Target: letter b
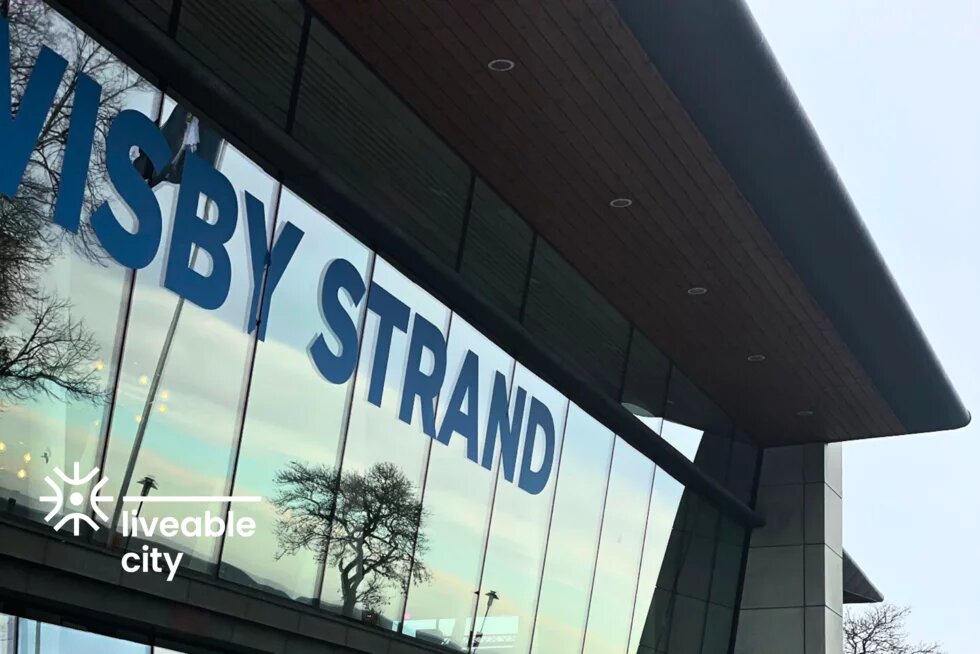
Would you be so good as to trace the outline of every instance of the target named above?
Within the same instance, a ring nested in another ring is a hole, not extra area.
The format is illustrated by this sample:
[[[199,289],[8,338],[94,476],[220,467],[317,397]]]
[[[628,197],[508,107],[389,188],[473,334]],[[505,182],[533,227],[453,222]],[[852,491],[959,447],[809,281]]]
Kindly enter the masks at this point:
[[[192,153],[187,151],[174,218],[173,231],[167,262],[164,285],[171,290],[204,309],[215,309],[221,306],[227,298],[231,281],[231,261],[225,246],[235,232],[238,216],[237,200],[233,186],[224,175]],[[206,252],[211,258],[212,268],[208,276],[203,275],[192,268],[192,259],[196,248]],[[209,199],[217,211],[213,224],[196,213],[201,194]]]
[[[219,537],[223,535],[225,530],[225,525],[221,515],[212,515],[209,511],[206,515],[205,534],[208,537]],[[229,522],[231,519],[231,514],[229,517]]]

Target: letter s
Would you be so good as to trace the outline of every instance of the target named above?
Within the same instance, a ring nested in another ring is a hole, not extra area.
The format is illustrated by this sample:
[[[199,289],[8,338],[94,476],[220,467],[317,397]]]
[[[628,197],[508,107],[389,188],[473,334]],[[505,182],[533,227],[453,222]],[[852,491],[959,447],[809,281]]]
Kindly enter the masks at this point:
[[[340,301],[340,290],[346,292],[354,306],[358,306],[363,299],[366,289],[365,282],[355,267],[347,259],[336,259],[326,267],[321,284],[321,313],[328,327],[340,343],[340,353],[334,355],[322,334],[315,336],[308,350],[316,368],[328,381],[337,384],[346,382],[352,375],[357,361],[358,339],[357,329],[352,320]]]
[[[162,219],[160,206],[152,190],[133,165],[128,154],[132,146],[138,146],[148,157],[156,169],[160,169],[167,164],[171,157],[169,145],[157,126],[146,116],[136,110],[124,110],[113,120],[106,138],[106,168],[114,189],[132,210],[138,221],[137,233],[131,233],[121,226],[107,201],[102,203],[91,216],[91,226],[105,250],[121,265],[136,269],[146,267],[156,255],[162,235]]]

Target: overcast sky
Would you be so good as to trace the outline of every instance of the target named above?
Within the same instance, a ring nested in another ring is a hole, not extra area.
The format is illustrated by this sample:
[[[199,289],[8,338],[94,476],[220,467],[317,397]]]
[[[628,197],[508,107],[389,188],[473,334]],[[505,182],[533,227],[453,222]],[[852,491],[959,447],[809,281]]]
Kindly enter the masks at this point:
[[[971,426],[957,432],[864,441],[845,446],[844,542],[846,547],[889,601],[913,607],[910,631],[913,638],[942,641],[950,654],[973,654],[979,650],[980,580],[980,391],[980,125],[980,3],[975,0],[825,0],[813,4],[780,0],[748,0],[754,15],[918,319],[975,420]]]

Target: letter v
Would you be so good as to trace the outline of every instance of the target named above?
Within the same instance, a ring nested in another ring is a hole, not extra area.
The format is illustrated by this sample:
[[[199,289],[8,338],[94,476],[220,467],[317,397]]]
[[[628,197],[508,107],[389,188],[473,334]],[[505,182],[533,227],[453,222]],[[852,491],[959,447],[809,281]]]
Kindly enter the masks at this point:
[[[54,101],[56,92],[68,63],[47,47],[42,47],[19,105],[15,119],[12,110],[12,101],[9,22],[3,18],[0,22],[0,99],[0,188],[0,194],[11,199],[15,197],[23,176],[32,150],[38,141],[46,116]]]
[[[156,529],[159,518],[152,517],[148,520],[142,517],[137,517],[137,519],[140,523],[141,530],[144,536],[148,537],[152,537]]]

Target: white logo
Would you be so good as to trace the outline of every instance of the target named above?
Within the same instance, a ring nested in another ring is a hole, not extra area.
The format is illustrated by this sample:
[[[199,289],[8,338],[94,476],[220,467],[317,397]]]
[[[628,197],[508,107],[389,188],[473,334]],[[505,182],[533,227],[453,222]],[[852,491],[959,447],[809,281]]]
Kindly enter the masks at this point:
[[[85,496],[79,490],[74,490],[68,495],[67,504],[74,507],[53,526],[54,531],[58,531],[69,522],[73,523],[73,534],[79,537],[81,521],[89,525],[94,531],[98,531],[99,525],[87,515],[77,510],[84,504]],[[66,502],[64,494],[61,488],[49,475],[43,479],[54,491],[55,495],[39,497],[40,501],[53,503],[54,507],[44,518],[44,522],[49,522],[58,514],[65,509]],[[98,495],[100,491],[109,479],[103,476],[93,487],[89,495],[89,504],[94,513],[104,522],[108,523],[109,517],[99,508],[99,503],[113,501],[112,497]],[[99,472],[99,468],[94,468],[84,477],[80,477],[79,463],[75,462],[74,467],[74,477],[69,477],[59,468],[55,467],[54,472],[68,487],[81,487],[89,483]]]
[[[247,516],[236,517],[230,505],[239,502],[261,502],[260,496],[213,496],[149,495],[149,490],[157,488],[154,478],[148,476],[139,483],[149,480],[141,495],[124,495],[119,498],[121,504],[129,502],[140,504],[138,509],[120,510],[113,519],[120,519],[120,525],[112,524],[112,529],[119,527],[127,550],[130,538],[135,537],[148,541],[161,537],[168,539],[179,538],[194,539],[202,537],[249,537],[254,535],[256,527],[254,518]],[[45,481],[54,491],[55,495],[39,497],[40,501],[54,504],[53,508],[43,519],[48,523],[61,512],[68,511],[52,528],[57,532],[71,521],[75,537],[79,536],[81,521],[97,532],[100,526],[91,518],[80,510],[85,503],[85,495],[80,490],[72,490],[65,498],[65,493],[52,477],[44,477]],[[127,572],[167,572],[167,582],[172,580],[183,557],[183,552],[163,551],[144,542],[140,547],[141,552],[127,552],[121,556],[121,568]],[[144,503],[179,503],[230,504],[227,513],[214,515],[207,509],[202,516],[139,516]],[[106,477],[99,477],[88,496],[90,509],[105,523],[110,524],[109,516],[99,508],[99,503],[113,502],[113,497],[99,495],[100,491],[110,479]],[[87,485],[99,474],[99,468],[93,468],[84,478],[80,474],[80,463],[74,462],[74,477],[69,477],[58,467],[53,471],[67,486],[75,488]]]

